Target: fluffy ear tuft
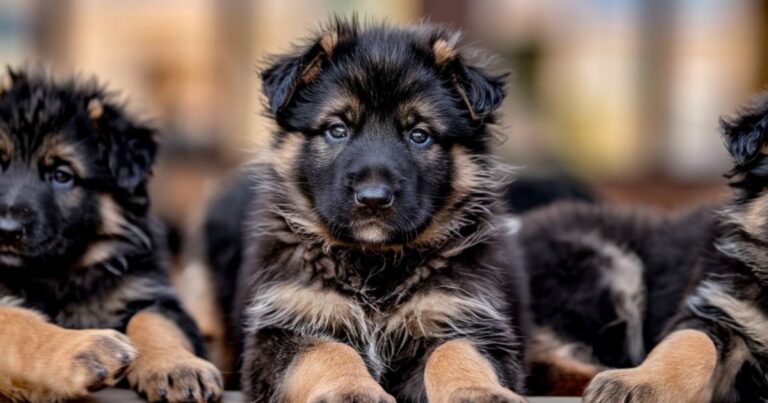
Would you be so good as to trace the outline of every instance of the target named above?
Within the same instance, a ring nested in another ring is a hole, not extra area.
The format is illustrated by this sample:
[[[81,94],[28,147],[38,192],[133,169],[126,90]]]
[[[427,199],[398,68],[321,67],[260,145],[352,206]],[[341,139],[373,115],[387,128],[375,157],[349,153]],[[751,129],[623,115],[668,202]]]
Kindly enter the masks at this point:
[[[473,120],[482,120],[489,116],[499,107],[505,96],[506,75],[495,76],[491,75],[476,67],[457,63],[456,83],[459,89],[461,95],[468,107]]]
[[[156,130],[138,123],[127,117],[121,109],[107,102],[92,100],[89,104],[88,114],[100,112],[100,116],[95,119],[91,116],[96,125],[106,146],[107,158],[110,171],[116,181],[118,187],[133,198],[144,199],[146,190],[146,184],[156,157],[157,149]],[[99,104],[100,109],[92,112],[91,106]]]
[[[358,29],[357,19],[347,21],[337,18],[313,40],[309,44],[299,48],[293,53],[277,56],[274,62],[261,73],[263,91],[267,98],[269,109],[275,117],[289,104],[295,91],[301,86],[311,83],[318,75],[323,62],[331,57],[334,51],[339,44],[357,35]]]
[[[98,120],[102,117],[104,112],[104,108],[102,103],[99,99],[95,98],[88,102],[87,108],[89,117],[94,121]]]
[[[458,92],[465,103],[473,120],[481,121],[493,113],[500,105],[505,96],[506,75],[491,75],[482,68],[468,63],[456,48],[460,37],[459,33],[450,33],[446,31],[440,31],[432,43],[432,50],[437,66],[444,66],[450,71]]]
[[[4,74],[0,83],[0,95],[6,94],[11,91],[14,86],[22,84],[28,81],[28,78],[24,70],[20,69],[18,70],[7,64],[5,74]]]
[[[749,106],[743,109],[737,117],[730,119],[721,119],[721,124],[727,148],[733,157],[737,168],[744,168],[766,153],[768,145],[768,92],[760,96]]]
[[[13,86],[13,78],[10,73],[7,73],[3,75],[2,82],[0,82],[0,94],[4,94],[10,91],[10,90]]]

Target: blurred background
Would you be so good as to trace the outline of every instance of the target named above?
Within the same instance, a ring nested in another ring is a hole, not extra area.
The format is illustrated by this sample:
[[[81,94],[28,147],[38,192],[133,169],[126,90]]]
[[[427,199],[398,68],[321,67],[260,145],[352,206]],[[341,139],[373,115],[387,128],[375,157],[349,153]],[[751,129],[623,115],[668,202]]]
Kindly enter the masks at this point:
[[[230,171],[248,157],[271,128],[260,113],[261,101],[256,71],[266,54],[284,51],[332,14],[358,14],[400,23],[414,22],[425,18],[467,31],[466,43],[478,44],[499,56],[498,67],[512,72],[509,96],[503,108],[497,152],[512,163],[525,167],[524,176],[562,174],[594,184],[606,197],[672,207],[694,200],[715,200],[722,192],[722,175],[729,166],[718,132],[718,118],[749,99],[768,79],[768,2],[753,0],[359,0],[72,0],[68,1],[0,0],[0,60],[5,63],[43,63],[56,71],[94,74],[126,96],[132,109],[151,119],[163,130],[164,152],[157,171],[155,205],[168,218],[181,223],[194,219],[198,203]]]
[[[522,167],[523,178],[560,177],[586,182],[604,199],[673,208],[718,201],[728,194],[722,176],[730,165],[718,131],[718,117],[732,112],[768,82],[768,2],[753,0],[285,0],[0,0],[0,61],[7,64],[43,64],[58,72],[94,75],[123,93],[132,110],[152,120],[162,131],[164,145],[153,183],[154,208],[174,230],[170,239],[179,267],[193,267],[176,275],[194,277],[193,241],[207,199],[228,176],[257,150],[272,128],[261,112],[262,99],[256,72],[265,55],[284,51],[334,13],[390,20],[394,23],[415,22],[425,18],[466,31],[467,44],[477,44],[498,55],[497,68],[512,72],[509,95],[503,106],[496,151],[505,160]],[[209,336],[221,327],[204,323],[200,324]],[[192,304],[199,281],[188,281]],[[196,312],[197,319],[217,316]],[[198,311],[212,308],[202,303]]]

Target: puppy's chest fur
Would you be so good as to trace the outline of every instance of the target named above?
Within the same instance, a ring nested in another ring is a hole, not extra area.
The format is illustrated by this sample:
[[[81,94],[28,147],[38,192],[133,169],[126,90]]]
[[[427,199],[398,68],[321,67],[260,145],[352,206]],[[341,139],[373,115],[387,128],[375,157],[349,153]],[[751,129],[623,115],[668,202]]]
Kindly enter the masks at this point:
[[[460,263],[439,254],[427,255],[379,255],[348,251],[329,252],[309,245],[301,244],[282,251],[282,256],[266,265],[267,274],[279,270],[280,276],[261,276],[246,313],[250,332],[272,327],[290,330],[305,336],[322,338],[330,337],[350,343],[364,353],[374,371],[380,372],[398,360],[412,358],[427,340],[454,337],[482,337],[472,334],[476,322],[486,320],[505,321],[498,302],[477,293],[471,281],[461,284],[461,273],[468,269]]]

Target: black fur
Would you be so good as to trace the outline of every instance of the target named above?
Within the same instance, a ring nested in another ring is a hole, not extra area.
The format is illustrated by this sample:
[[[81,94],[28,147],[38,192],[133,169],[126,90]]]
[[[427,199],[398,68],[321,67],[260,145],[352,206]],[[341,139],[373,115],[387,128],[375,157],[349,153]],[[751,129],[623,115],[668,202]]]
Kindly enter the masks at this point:
[[[289,55],[278,57],[262,75],[269,108],[279,127],[267,156],[269,161],[256,169],[256,195],[245,232],[245,254],[239,275],[239,293],[235,324],[246,323],[242,382],[249,399],[256,401],[278,401],[283,393],[280,387],[291,365],[302,352],[323,340],[342,341],[358,350],[374,378],[399,401],[424,401],[423,368],[432,349],[456,337],[469,339],[495,368],[501,384],[522,393],[526,313],[525,277],[519,266],[518,249],[502,228],[486,225],[498,215],[496,180],[491,179],[494,163],[488,158],[489,124],[503,95],[503,79],[474,66],[461,55],[439,66],[432,47],[436,40],[450,40],[451,32],[428,26],[398,28],[381,25],[362,27],[356,22],[336,21],[310,42]],[[470,312],[439,320],[423,336],[416,337],[403,322],[392,331],[385,328],[409,303],[432,295],[448,309],[460,300],[474,305]],[[351,318],[335,312],[330,323],[319,325],[289,302],[316,293],[318,298],[339,298],[363,316]],[[232,220],[215,219],[247,199],[241,183],[236,195],[220,197],[210,222],[227,233],[208,236],[211,245],[221,239],[237,240],[242,227],[232,227]],[[386,186],[392,194],[391,207],[362,206],[354,201],[361,185]],[[403,117],[402,108],[410,102],[421,102],[422,113]],[[411,134],[417,126],[429,135],[425,143],[416,143]],[[279,300],[280,287],[295,287],[287,301]],[[471,174],[467,190],[453,191],[459,181]],[[342,138],[333,138],[333,127],[342,123],[346,132]],[[331,50],[323,41],[330,33],[336,39]]]

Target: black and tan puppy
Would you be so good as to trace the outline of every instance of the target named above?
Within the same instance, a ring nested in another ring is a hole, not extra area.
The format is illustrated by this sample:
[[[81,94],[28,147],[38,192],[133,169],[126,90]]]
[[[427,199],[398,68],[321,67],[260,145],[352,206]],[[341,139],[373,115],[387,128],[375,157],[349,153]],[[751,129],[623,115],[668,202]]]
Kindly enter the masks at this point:
[[[95,82],[57,81],[43,74],[12,70],[7,73],[0,96],[0,324],[0,400],[27,401],[54,401],[82,397],[92,391],[115,384],[125,373],[132,387],[152,400],[217,400],[221,393],[220,376],[215,368],[199,357],[203,346],[195,324],[183,310],[170,286],[148,212],[147,181],[157,148],[152,130],[134,121]]]
[[[420,402],[518,402],[524,379],[523,364],[526,283],[518,264],[517,250],[503,229],[490,225],[497,219],[495,166],[489,157],[489,125],[503,96],[503,80],[469,63],[456,47],[457,36],[445,30],[423,25],[401,28],[380,25],[361,27],[355,22],[337,21],[292,54],[280,56],[262,74],[264,91],[278,127],[256,177],[257,195],[250,211],[240,293],[245,349],[242,359],[242,384],[252,401],[329,402]],[[229,226],[235,237],[239,227]]]
[[[730,175],[734,198],[717,213],[705,210],[676,218],[583,206],[560,206],[531,214],[524,221],[523,238],[532,272],[534,309],[537,327],[533,352],[534,359],[590,377],[605,367],[637,367],[600,372],[584,393],[586,402],[758,402],[768,398],[768,252],[768,97],[762,96],[737,117],[723,123],[726,144],[736,163]]]

